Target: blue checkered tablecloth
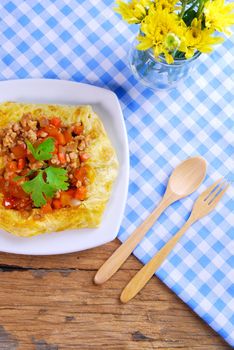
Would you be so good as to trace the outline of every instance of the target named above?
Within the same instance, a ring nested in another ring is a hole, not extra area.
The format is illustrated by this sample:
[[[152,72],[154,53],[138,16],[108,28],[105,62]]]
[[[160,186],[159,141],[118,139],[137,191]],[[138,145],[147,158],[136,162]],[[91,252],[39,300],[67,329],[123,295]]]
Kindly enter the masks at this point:
[[[1,0],[0,7],[0,80],[20,78],[53,78],[66,79],[93,84],[113,90],[119,96],[125,119],[129,138],[131,167],[129,193],[125,215],[119,235],[122,242],[145,219],[162,197],[169,175],[174,167],[182,160],[190,156],[200,154],[208,161],[208,174],[201,188],[189,197],[178,202],[167,209],[137,248],[134,253],[143,263],[147,262],[184,223],[192,207],[195,198],[216,179],[223,176],[232,181],[233,161],[233,113],[234,43],[230,39],[215,49],[211,56],[202,55],[197,62],[196,71],[176,90],[154,93],[136,81],[127,65],[127,56],[136,28],[127,26],[112,10],[114,4],[113,0],[69,0],[15,1]],[[166,284],[230,344],[234,346],[234,242],[233,187],[230,188],[215,211],[191,227],[158,271],[157,276]]]

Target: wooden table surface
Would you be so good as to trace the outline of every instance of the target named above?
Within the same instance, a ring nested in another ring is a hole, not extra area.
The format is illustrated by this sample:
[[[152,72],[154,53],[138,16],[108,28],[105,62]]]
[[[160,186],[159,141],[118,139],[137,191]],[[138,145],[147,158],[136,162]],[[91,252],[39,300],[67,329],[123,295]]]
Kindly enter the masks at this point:
[[[111,349],[122,350],[155,349],[166,350],[173,349],[188,350],[192,349],[201,350],[226,350],[231,349],[225,342],[166,287],[155,276],[141,293],[129,304],[123,305],[119,302],[119,295],[126,283],[141,265],[132,255],[120,271],[109,281],[104,286],[95,286],[92,281],[96,270],[119,245],[117,240],[104,246],[84,252],[58,256],[48,256],[36,257],[15,255],[0,253],[0,350],[64,350]]]

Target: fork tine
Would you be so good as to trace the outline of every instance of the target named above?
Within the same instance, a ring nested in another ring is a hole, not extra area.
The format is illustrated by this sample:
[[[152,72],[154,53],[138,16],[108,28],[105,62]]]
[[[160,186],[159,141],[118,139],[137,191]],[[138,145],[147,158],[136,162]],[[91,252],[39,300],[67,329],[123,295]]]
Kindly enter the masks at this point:
[[[204,191],[202,194],[205,201],[208,199],[208,198],[213,192],[217,186],[223,179],[224,178],[221,178],[218,180]]]
[[[227,189],[230,185],[228,184],[226,184],[226,186],[218,192],[219,193],[215,195],[208,204],[214,206],[212,207],[216,206],[219,201],[225,193]]]
[[[205,200],[208,200],[209,202],[210,203],[215,196],[219,194],[220,190],[221,191],[225,184],[225,181],[223,181],[217,185],[209,194]]]

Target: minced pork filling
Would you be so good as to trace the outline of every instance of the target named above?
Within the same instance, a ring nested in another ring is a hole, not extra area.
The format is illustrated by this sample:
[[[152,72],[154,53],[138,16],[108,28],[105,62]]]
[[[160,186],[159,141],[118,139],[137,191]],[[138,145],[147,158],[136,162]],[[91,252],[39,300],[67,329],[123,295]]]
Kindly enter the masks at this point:
[[[67,126],[63,125],[61,120],[58,116],[48,119],[45,115],[37,120],[33,120],[31,114],[24,114],[19,122],[15,122],[0,130],[0,155],[4,161],[4,166],[0,171],[0,191],[3,195],[2,205],[7,209],[12,209],[20,211],[25,215],[29,215],[33,208],[41,208],[41,213],[46,214],[51,212],[56,209],[64,208],[78,205],[87,198],[87,187],[90,181],[91,168],[86,163],[90,156],[85,150],[89,143],[89,137],[85,134],[84,125],[80,122]]]

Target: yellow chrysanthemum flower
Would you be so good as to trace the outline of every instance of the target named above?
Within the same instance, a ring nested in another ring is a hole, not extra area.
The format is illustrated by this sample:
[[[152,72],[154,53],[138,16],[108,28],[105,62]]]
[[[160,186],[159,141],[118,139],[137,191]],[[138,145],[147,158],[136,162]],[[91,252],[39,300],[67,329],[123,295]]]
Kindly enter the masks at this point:
[[[225,4],[223,0],[210,0],[205,3],[204,9],[205,19],[205,23],[206,27],[217,31],[226,33],[230,36],[231,32],[225,28],[232,25],[234,25],[234,12],[233,14],[234,7],[234,3]]]
[[[197,18],[196,18],[192,20],[191,27],[187,28],[185,35],[185,40],[180,49],[181,51],[185,52],[185,57],[187,58],[191,58],[197,50],[203,53],[210,53],[212,50],[212,45],[218,44],[222,42],[223,42],[223,38],[219,37],[212,36],[213,32],[215,31],[207,28],[202,29],[201,26],[201,20],[197,20]]]
[[[175,43],[177,43],[176,48],[179,48],[181,44],[181,40],[185,29],[185,25],[178,17],[175,13],[171,13],[167,10],[161,10],[151,7],[147,15],[141,25],[140,31],[143,35],[139,35],[138,38],[139,43],[137,47],[140,50],[146,50],[152,48],[156,59],[159,55],[164,54],[168,64],[175,62],[172,54],[175,49]],[[173,44],[171,40],[173,36]]]
[[[116,12],[120,14],[124,20],[130,24],[135,24],[139,23],[143,20],[147,13],[147,9],[151,2],[150,0],[132,0],[128,3],[125,2],[121,0],[117,0],[116,2],[118,6],[118,7],[114,9],[115,11]]]
[[[175,9],[179,9],[179,7],[174,8],[176,7],[175,6],[178,1],[176,0],[155,0],[155,3],[156,9],[161,10],[167,9],[169,12],[175,10]]]

